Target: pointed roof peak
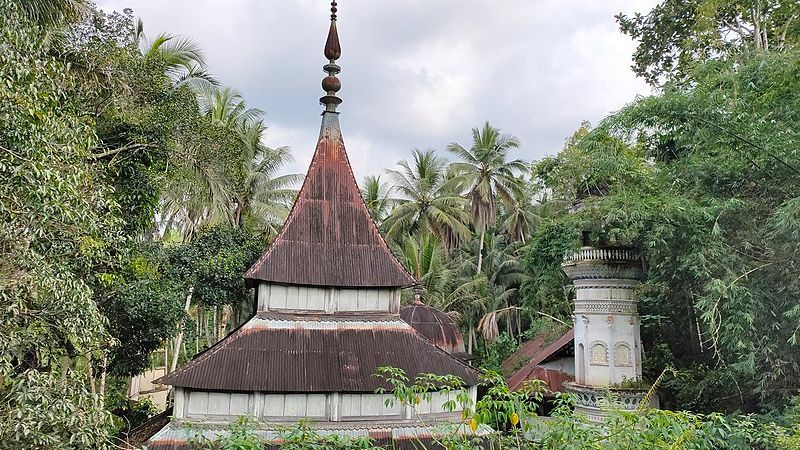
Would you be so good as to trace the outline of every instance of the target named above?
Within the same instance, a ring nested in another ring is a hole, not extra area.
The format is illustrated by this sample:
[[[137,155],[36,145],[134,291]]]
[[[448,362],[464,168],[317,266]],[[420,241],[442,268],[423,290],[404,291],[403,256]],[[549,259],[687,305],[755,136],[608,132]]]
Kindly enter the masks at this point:
[[[363,200],[345,149],[336,108],[342,101],[335,95],[341,85],[335,75],[340,71],[334,60],[340,55],[336,23],[336,1],[332,5],[331,26],[325,53],[330,62],[323,67],[330,74],[321,83],[328,94],[319,100],[325,106],[317,146],[302,187],[290,213],[280,232],[268,249],[244,276],[250,284],[259,281],[299,285],[353,287],[406,287],[417,283],[392,253],[369,213]]]

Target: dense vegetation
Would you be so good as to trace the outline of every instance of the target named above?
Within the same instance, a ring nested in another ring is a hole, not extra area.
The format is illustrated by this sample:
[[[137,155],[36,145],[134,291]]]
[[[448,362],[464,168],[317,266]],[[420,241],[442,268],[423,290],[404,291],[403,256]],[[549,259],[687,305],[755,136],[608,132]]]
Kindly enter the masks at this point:
[[[557,449],[587,450],[602,449],[693,449],[700,450],[723,449],[800,449],[800,431],[797,427],[798,411],[796,407],[778,420],[741,416],[706,415],[644,408],[646,401],[635,411],[624,411],[615,407],[610,395],[604,408],[608,416],[602,423],[588,422],[584,416],[572,414],[576,398],[567,394],[559,394],[549,420],[534,419],[536,406],[541,402],[545,384],[537,379],[529,382],[518,391],[510,391],[499,373],[488,372],[481,383],[487,393],[474,404],[463,389],[464,385],[458,377],[421,374],[411,381],[400,369],[380,368],[378,374],[392,386],[389,402],[402,404],[414,410],[422,400],[431,400],[430,388],[450,393],[453,399],[445,404],[445,410],[462,412],[462,423],[424,424],[430,437],[410,439],[407,445],[422,449],[432,447],[453,450],[524,450]],[[287,450],[303,449],[372,450],[379,448],[374,440],[368,437],[331,436],[319,433],[307,422],[301,421],[298,425],[280,429],[274,447]],[[230,424],[227,435],[211,439],[199,434],[191,440],[194,447],[205,450],[261,450],[267,447],[255,430],[257,424],[253,418],[243,417],[237,423]]]
[[[470,351],[482,367],[493,369],[520,343],[541,331],[570,326],[571,292],[559,265],[564,253],[583,245],[623,244],[638,248],[648,271],[640,292],[646,376],[650,381],[670,367],[659,386],[663,406],[690,414],[653,413],[615,418],[608,426],[639,443],[648,442],[647,430],[670,431],[674,443],[698,438],[696,448],[713,447],[718,431],[737,426],[757,437],[768,421],[795,421],[800,374],[800,274],[800,10],[794,1],[664,1],[647,14],[617,17],[621,30],[637,41],[633,70],[659,89],[656,95],[635,101],[595,125],[583,123],[558,154],[533,163],[516,159],[520,141],[487,123],[473,130],[473,139],[438,150],[412,151],[409,158],[361,184],[365,202],[399,258],[420,281],[425,301],[450,313],[461,325]],[[80,0],[0,0],[0,265],[0,441],[16,448],[97,448],[113,443],[112,434],[127,427],[144,407],[124,400],[126,380],[158,363],[173,369],[251,315],[251,297],[240,276],[277,232],[290,207],[300,176],[283,172],[292,152],[263,146],[264,114],[212,76],[204,64],[202,49],[187,37],[164,34],[149,38],[130,10],[106,15]],[[553,446],[578,439],[601,445],[600,437],[562,416],[544,434]],[[711,412],[759,415],[724,419]],[[167,357],[151,358],[158,349]]]

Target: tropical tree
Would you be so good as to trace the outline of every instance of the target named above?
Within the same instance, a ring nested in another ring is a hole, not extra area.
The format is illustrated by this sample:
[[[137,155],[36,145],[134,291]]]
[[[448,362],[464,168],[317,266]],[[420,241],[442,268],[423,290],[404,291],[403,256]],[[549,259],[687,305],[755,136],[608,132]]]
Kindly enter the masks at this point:
[[[249,218],[256,228],[268,236],[276,235],[281,225],[288,215],[293,201],[297,193],[296,186],[304,179],[302,174],[288,174],[278,175],[284,166],[293,160],[289,147],[268,148],[260,142],[260,133],[252,133],[251,139],[259,139],[258,143],[252,141],[250,146],[256,146],[256,151],[253,157],[245,159],[245,177],[243,189],[236,193],[232,224],[240,228],[244,226],[245,219]],[[260,124],[251,128],[253,130],[261,129]]]
[[[361,189],[362,197],[369,212],[373,220],[380,225],[389,213],[393,205],[394,201],[390,196],[390,186],[386,183],[381,182],[380,176],[369,175],[364,178]]]
[[[533,196],[528,189],[521,189],[514,192],[514,203],[503,212],[502,217],[502,224],[508,236],[513,240],[525,244],[527,237],[533,233],[542,220],[541,213],[543,211],[540,204],[534,204]],[[524,185],[524,181],[519,182]]]
[[[143,21],[140,17],[136,22],[134,30],[134,39],[139,45],[141,51],[145,58],[156,58],[164,62],[164,71],[178,86],[186,84],[198,89],[208,85],[216,85],[218,81],[207,71],[203,49],[198,43],[189,37],[184,36],[161,33],[152,40],[148,39],[145,34]]]
[[[425,232],[418,236],[406,236],[399,245],[394,248],[396,254],[401,255],[401,260],[409,271],[419,275],[417,280],[427,302],[433,305],[441,305],[446,303],[451,293],[451,287],[455,277],[455,271],[451,269],[444,246],[440,238],[429,232]]]
[[[453,233],[457,236],[467,236],[469,232],[468,224],[469,218],[465,211],[466,201],[460,194],[462,180],[456,177],[449,177],[447,173],[447,161],[439,156],[432,150],[423,152],[415,149],[412,153],[412,162],[404,161],[399,162],[400,169],[386,170],[394,184],[393,189],[399,196],[397,205],[383,223],[388,235],[394,238],[405,235],[416,235],[420,243],[424,233],[430,232],[445,240]],[[415,274],[419,280],[421,274],[420,270],[415,270]]]
[[[509,151],[519,147],[519,140],[512,135],[504,134],[486,122],[482,129],[472,128],[473,141],[469,150],[454,142],[448,145],[447,150],[462,160],[450,165],[459,175],[463,176],[469,188],[469,199],[473,224],[480,235],[478,254],[477,273],[482,272],[483,246],[487,227],[495,225],[497,212],[496,198],[500,199],[512,211],[516,206],[515,196],[521,191],[521,182],[515,175],[526,170],[526,164],[518,159],[507,161]]]
[[[65,22],[70,22],[75,20],[82,15],[90,11],[90,3],[86,0],[14,0],[13,2],[20,12],[22,13],[32,22],[49,27]]]
[[[0,277],[0,336],[0,439],[7,448],[103,448],[109,445],[108,427],[110,416],[97,392],[103,382],[95,376],[114,341],[108,333],[105,320],[93,298],[92,282],[112,277],[105,269],[114,265],[113,247],[119,244],[120,225],[117,206],[109,197],[109,189],[86,162],[98,138],[82,113],[80,100],[85,94],[63,62],[45,52],[46,33],[24,13],[34,7],[24,2],[0,0],[0,94]],[[33,14],[34,19],[62,12],[40,12]]]
[[[633,71],[652,85],[659,86],[666,81],[686,82],[693,72],[692,67],[710,59],[718,59],[734,56],[742,50],[752,50],[758,53],[791,49],[800,42],[800,17],[796,1],[790,0],[664,0],[646,14],[637,13],[632,16],[621,14],[616,16],[621,31],[637,42],[637,47],[633,55]]]

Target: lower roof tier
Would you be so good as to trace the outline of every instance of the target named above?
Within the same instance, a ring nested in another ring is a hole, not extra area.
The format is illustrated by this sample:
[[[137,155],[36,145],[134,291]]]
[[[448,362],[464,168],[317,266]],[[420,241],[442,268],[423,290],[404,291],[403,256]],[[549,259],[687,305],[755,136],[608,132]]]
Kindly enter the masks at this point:
[[[367,437],[371,438],[373,446],[395,450],[444,449],[441,443],[443,437],[451,437],[455,434],[477,438],[488,435],[494,430],[481,423],[475,431],[463,423],[460,413],[444,417],[438,418],[424,423],[413,420],[379,421],[366,421],[331,423],[310,423],[314,433],[320,436],[338,435],[350,438]],[[147,450],[189,450],[197,448],[190,443],[205,439],[213,440],[229,434],[227,428],[212,425],[192,423],[188,427],[178,421],[167,424],[147,441]],[[279,449],[282,436],[289,432],[267,424],[259,423],[254,432],[264,443],[264,449]],[[451,426],[444,426],[444,422],[450,422]]]
[[[184,367],[157,380],[158,383],[187,388],[217,391],[262,392],[373,392],[379,388],[390,387],[375,375],[380,367],[392,367],[402,369],[412,381],[420,373],[458,376],[468,385],[477,385],[479,374],[477,370],[442,350],[420,335],[397,315],[378,315],[366,317],[319,316],[260,313],[224,339],[198,355]]]

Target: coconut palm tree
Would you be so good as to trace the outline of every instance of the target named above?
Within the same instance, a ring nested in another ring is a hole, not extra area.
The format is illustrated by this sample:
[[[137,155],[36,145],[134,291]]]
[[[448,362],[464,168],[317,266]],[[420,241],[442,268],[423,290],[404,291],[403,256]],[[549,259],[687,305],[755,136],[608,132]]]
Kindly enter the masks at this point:
[[[406,236],[400,244],[394,247],[395,253],[401,256],[400,260],[410,272],[418,274],[418,282],[428,303],[432,305],[444,304],[451,292],[451,286],[455,276],[454,271],[449,267],[443,244],[440,238],[429,232],[425,232],[420,236]]]
[[[212,157],[204,159],[194,158],[190,152],[175,162],[178,167],[189,166],[165,188],[164,210],[167,217],[174,217],[182,227],[184,237],[190,237],[195,229],[202,224],[229,222],[232,226],[243,227],[246,219],[267,235],[273,235],[288,213],[289,207],[296,192],[291,187],[301,179],[301,175],[293,174],[277,176],[280,169],[292,160],[290,150],[286,147],[271,149],[263,145],[263,136],[267,129],[263,121],[263,111],[249,107],[239,92],[227,87],[219,88],[208,83],[197,84],[197,97],[201,114],[207,118],[211,126],[223,131],[220,142],[227,148],[221,150],[225,158],[198,149],[198,154]]]
[[[402,161],[398,163],[401,168],[386,170],[394,184],[392,189],[398,196],[398,203],[383,223],[388,235],[393,238],[414,234],[420,242],[424,233],[432,233],[441,239],[447,239],[450,235],[465,236],[469,234],[469,217],[465,210],[466,200],[461,195],[462,180],[447,176],[447,161],[439,156],[432,150],[423,152],[415,149],[412,153],[412,162]],[[419,280],[421,273],[415,274]]]
[[[514,197],[514,202],[510,207],[506,207],[504,213],[501,218],[501,222],[506,232],[511,239],[525,244],[527,236],[530,236],[541,222],[542,218],[539,214],[539,210],[532,200],[534,197],[524,190],[518,190],[513,193]]]
[[[448,145],[447,150],[459,157],[461,161],[452,163],[451,167],[464,178],[469,186],[469,199],[474,227],[480,234],[480,242],[478,255],[477,272],[481,272],[483,259],[483,245],[487,227],[495,225],[497,210],[495,201],[496,196],[512,210],[515,203],[515,193],[521,190],[520,180],[516,177],[516,173],[525,171],[527,166],[524,162],[518,159],[507,161],[509,151],[519,147],[519,140],[512,135],[504,134],[486,122],[482,129],[472,128],[473,143],[469,150],[454,142]]]
[[[259,121],[245,129],[243,136],[245,145],[243,187],[235,193],[231,224],[240,228],[244,226],[245,218],[249,218],[252,223],[267,236],[274,236],[287,216],[297,192],[295,188],[303,179],[302,174],[278,174],[285,165],[293,161],[290,149],[284,146],[273,149],[262,144],[261,139],[265,130],[263,123]]]
[[[197,86],[198,103],[201,113],[207,116],[216,124],[234,129],[244,135],[248,133],[255,133],[259,138],[265,129],[259,129],[258,124],[263,122],[264,111],[257,108],[249,107],[239,91],[229,87],[218,87],[208,83],[202,83]]]
[[[194,89],[207,85],[216,85],[217,81],[206,69],[204,53],[198,42],[184,36],[161,33],[152,40],[148,39],[145,34],[143,21],[138,17],[134,31],[134,39],[139,45],[140,50],[146,58],[159,58],[165,63],[165,73],[175,82],[176,86],[187,84]]]
[[[382,182],[380,176],[369,175],[364,178],[361,189],[362,197],[369,212],[372,218],[379,226],[390,212],[395,201],[390,196],[391,187],[386,183]]]

